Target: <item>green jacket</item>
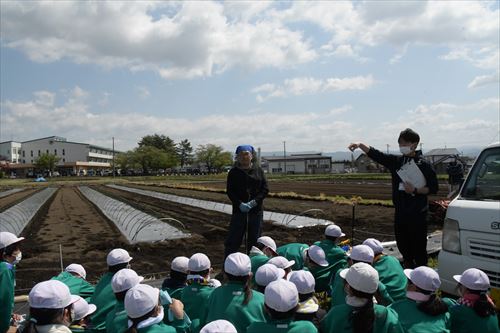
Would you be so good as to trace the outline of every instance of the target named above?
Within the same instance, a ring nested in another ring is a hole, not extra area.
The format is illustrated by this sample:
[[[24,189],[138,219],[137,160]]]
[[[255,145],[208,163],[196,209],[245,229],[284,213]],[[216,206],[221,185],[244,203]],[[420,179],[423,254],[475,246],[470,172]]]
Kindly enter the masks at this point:
[[[292,270],[299,270],[303,269],[304,265],[303,253],[305,249],[309,248],[308,244],[296,243],[290,243],[281,246],[277,248],[277,253],[281,256],[285,257],[288,260],[294,260],[295,264],[292,266]]]
[[[291,319],[287,320],[273,320],[267,317],[267,322],[255,322],[249,325],[247,329],[247,333],[317,333],[318,331],[316,327],[312,323],[308,321],[292,321]]]
[[[128,317],[126,311],[124,307],[124,301],[117,301],[113,309],[107,314],[105,323],[106,331],[108,333],[123,333],[127,330],[128,326]]]
[[[394,303],[388,307],[397,313],[401,324],[407,333],[445,333],[450,332],[451,325],[449,312],[436,316],[431,316],[421,311],[417,308],[417,302],[408,298]]]
[[[14,306],[14,298],[15,276],[15,266],[11,265],[4,261],[0,261],[0,333],[4,333],[9,329],[11,317],[13,312]]]
[[[402,267],[400,263],[396,258],[392,256],[383,255],[374,262],[374,267],[379,274],[379,281],[385,285],[389,294],[395,301],[407,299],[406,298],[407,278],[404,273]]]
[[[185,287],[181,288],[170,288],[166,287],[168,288],[164,288],[161,290],[167,291],[171,298],[174,298],[180,300],[182,295],[182,292],[184,288]]]
[[[176,329],[162,322],[157,324],[138,329],[137,332],[140,333],[176,333]]]
[[[451,333],[466,333],[470,332],[493,333],[500,333],[500,330],[498,321],[497,316],[493,315],[488,316],[483,318],[478,316],[475,312],[473,308],[459,304],[456,304],[449,307],[449,309],[451,320]]]
[[[102,277],[98,283],[95,287],[95,291],[91,298],[89,303],[96,305],[97,309],[95,313],[91,317],[92,322],[94,326],[94,331],[101,332],[106,331],[106,317],[109,312],[113,309],[117,301],[117,300],[112,289],[111,282],[114,273],[106,272]]]
[[[347,256],[344,250],[332,241],[328,239],[324,239],[313,244],[320,247],[324,250],[326,258],[330,265],[331,266],[335,266],[341,268],[338,264],[339,262],[343,262],[345,268],[347,265]],[[335,271],[333,274],[337,273]]]
[[[251,270],[253,274],[252,279],[252,285],[256,286],[255,277],[257,269],[269,261],[269,257],[263,254],[255,253],[250,253],[251,265]]]
[[[195,282],[189,285],[184,288],[181,294],[181,300],[184,305],[184,310],[188,315],[192,321],[191,326],[191,332],[197,333],[201,329],[200,324],[200,319],[208,310],[208,306],[209,298],[215,288]]]
[[[239,282],[235,282],[231,281],[224,285],[215,289],[210,295],[208,305],[208,310],[206,314],[200,321],[201,328],[207,323],[215,320],[222,319],[230,321],[236,328],[239,333],[244,333],[249,325],[254,322],[260,322],[265,321],[263,308],[264,304],[264,294],[251,290],[252,296],[248,303],[244,306],[243,302],[245,294],[243,284]]]
[[[95,289],[93,285],[92,285],[84,279],[74,276],[71,273],[63,271],[57,276],[52,278],[52,279],[60,281],[67,285],[72,295],[77,295],[87,300],[93,295]]]
[[[352,325],[351,313],[354,308],[346,304],[340,305],[331,308],[330,310],[321,322],[321,333],[352,333],[353,328]],[[374,304],[375,319],[373,333],[403,333],[404,331],[399,323],[397,314],[389,308],[376,304]]]
[[[335,276],[330,285],[331,295],[331,307],[342,304],[346,304],[345,299],[346,295],[344,287],[344,280],[340,276],[340,271],[338,271]],[[378,288],[378,293],[382,300],[382,305],[388,305],[393,303],[394,301],[389,294],[385,285],[379,281]]]

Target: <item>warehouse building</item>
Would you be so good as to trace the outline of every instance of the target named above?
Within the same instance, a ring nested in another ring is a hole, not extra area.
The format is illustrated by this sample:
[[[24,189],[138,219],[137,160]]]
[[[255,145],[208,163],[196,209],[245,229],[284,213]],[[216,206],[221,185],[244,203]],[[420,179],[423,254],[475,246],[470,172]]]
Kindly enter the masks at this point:
[[[331,173],[332,158],[329,156],[324,156],[320,153],[314,153],[310,154],[293,154],[286,156],[272,156],[262,157],[262,165],[268,173],[306,174],[320,174]]]

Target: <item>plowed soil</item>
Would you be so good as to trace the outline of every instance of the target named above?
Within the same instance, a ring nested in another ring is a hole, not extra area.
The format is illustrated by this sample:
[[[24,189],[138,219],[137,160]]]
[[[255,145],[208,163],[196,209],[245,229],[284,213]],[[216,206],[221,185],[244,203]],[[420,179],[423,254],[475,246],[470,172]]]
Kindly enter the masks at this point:
[[[127,249],[133,258],[131,267],[143,275],[152,275],[159,278],[167,275],[171,260],[178,255],[189,256],[197,252],[204,252],[209,256],[216,271],[222,268],[224,241],[230,219],[229,215],[182,205],[114,189],[96,184],[95,189],[157,217],[172,217],[181,221],[192,237],[187,239],[130,245],[111,222],[104,218],[98,210],[81,195],[76,186],[63,186],[32,223],[24,230],[23,259],[17,269],[17,293],[24,294],[35,284],[58,274],[61,270],[60,253],[61,248],[64,267],[71,263],[80,263],[86,268],[88,281],[96,282],[106,270],[106,255],[112,248],[121,247]],[[266,198],[265,209],[295,214],[300,214],[309,209],[321,210],[308,215],[333,221],[342,227],[348,236],[351,236],[351,226],[353,219],[353,207],[346,205],[334,205],[330,202]],[[356,231],[354,237],[355,241],[361,241],[368,237],[375,237],[383,241],[393,240],[393,209],[389,207],[375,206],[356,206],[354,220]],[[291,242],[311,243],[322,238],[324,227],[310,227],[299,229],[290,229],[264,222],[263,234],[273,237],[279,245]],[[173,189],[157,186],[135,186],[145,189],[228,203],[230,202],[225,194]],[[429,232],[440,226],[431,226]],[[275,188],[272,183],[272,192],[278,192]],[[380,183],[374,186],[380,190]]]
[[[1,212],[22,201],[33,194],[38,191],[38,189],[30,188],[28,189],[22,190],[24,191],[14,193],[5,197],[0,198],[0,212]],[[3,188],[2,191],[4,190]]]

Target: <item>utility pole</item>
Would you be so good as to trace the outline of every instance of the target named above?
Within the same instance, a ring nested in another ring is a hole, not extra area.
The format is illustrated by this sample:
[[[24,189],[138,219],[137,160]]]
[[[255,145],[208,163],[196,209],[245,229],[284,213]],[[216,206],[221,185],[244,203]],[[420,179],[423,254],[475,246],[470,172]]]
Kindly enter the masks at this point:
[[[112,137],[112,156],[113,170],[112,168],[113,176],[113,180],[115,177],[115,156],[114,141],[114,137]]]
[[[387,154],[389,154],[389,149],[390,145],[388,144],[386,144],[387,148]]]
[[[283,141],[283,152],[284,156],[283,154],[284,158],[284,174],[288,173],[287,172],[286,159],[286,141]]]

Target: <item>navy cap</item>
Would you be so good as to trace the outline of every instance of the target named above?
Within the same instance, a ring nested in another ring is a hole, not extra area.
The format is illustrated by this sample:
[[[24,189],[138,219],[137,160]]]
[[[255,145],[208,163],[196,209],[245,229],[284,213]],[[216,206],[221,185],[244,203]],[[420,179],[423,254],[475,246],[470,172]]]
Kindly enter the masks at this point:
[[[254,146],[248,145],[241,145],[236,148],[236,154],[238,154],[243,151],[247,151],[253,153],[255,151],[253,147]]]

